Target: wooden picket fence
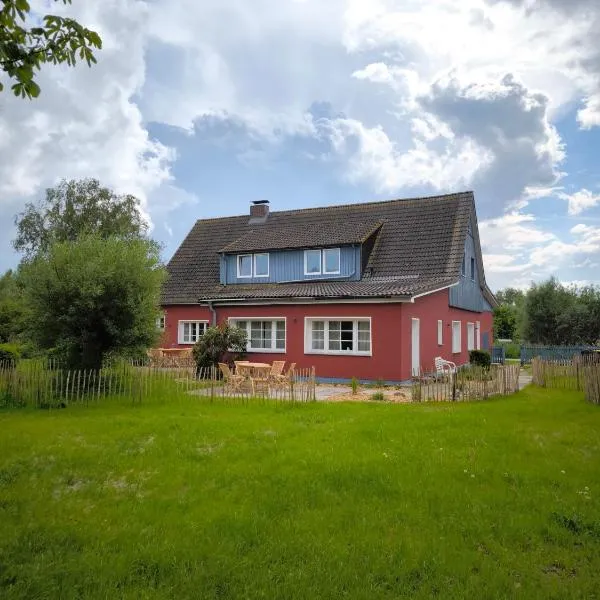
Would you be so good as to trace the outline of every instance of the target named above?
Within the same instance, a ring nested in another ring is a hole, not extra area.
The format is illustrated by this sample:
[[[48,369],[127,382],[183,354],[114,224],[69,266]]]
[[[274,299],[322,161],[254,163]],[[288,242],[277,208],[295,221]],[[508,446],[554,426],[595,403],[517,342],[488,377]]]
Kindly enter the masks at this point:
[[[45,408],[64,407],[73,404],[84,404],[97,403],[106,398],[123,398],[136,402],[151,401],[167,401],[179,398],[232,402],[244,402],[251,400],[304,402],[313,401],[316,396],[315,368],[297,369],[287,385],[253,390],[251,386],[245,386],[234,392],[225,385],[218,370],[213,367],[197,370],[193,362],[186,366],[170,367],[160,367],[133,361],[120,363],[93,370],[71,370],[63,368],[55,362],[50,366],[47,362],[17,363],[0,361],[0,406],[25,406]]]
[[[453,376],[441,376],[436,373],[425,373],[418,377],[413,378],[412,385],[412,401],[454,401],[486,399],[495,395],[505,395],[517,392],[519,388],[519,379],[520,365],[510,364],[512,365],[492,365],[489,370],[478,367],[472,367],[461,369]]]
[[[595,404],[600,404],[600,361],[595,357],[575,356],[570,360],[546,360],[539,358],[533,358],[531,362],[532,370],[532,383],[543,387],[576,390],[584,392],[586,400]]]

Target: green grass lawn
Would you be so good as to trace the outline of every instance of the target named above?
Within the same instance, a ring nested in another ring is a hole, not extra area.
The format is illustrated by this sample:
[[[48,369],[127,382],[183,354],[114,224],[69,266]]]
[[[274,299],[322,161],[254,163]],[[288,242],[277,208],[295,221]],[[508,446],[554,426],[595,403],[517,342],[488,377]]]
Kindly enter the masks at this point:
[[[50,411],[0,411],[0,598],[283,598],[525,598],[600,598],[600,408],[584,403],[582,393],[530,388],[512,397],[479,403],[395,405],[388,404],[212,405],[193,400],[137,406],[115,403]]]

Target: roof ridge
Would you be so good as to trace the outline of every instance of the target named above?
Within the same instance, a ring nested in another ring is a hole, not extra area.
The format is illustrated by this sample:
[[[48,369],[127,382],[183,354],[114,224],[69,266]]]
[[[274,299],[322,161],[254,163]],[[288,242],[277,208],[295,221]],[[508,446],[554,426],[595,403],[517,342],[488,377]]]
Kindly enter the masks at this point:
[[[359,208],[374,206],[378,206],[395,203],[403,203],[413,201],[420,201],[438,199],[448,199],[463,196],[473,197],[475,193],[471,190],[464,191],[445,194],[441,194],[426,196],[420,196],[401,198],[395,198],[384,200],[338,204],[323,206],[275,211],[270,211],[269,215],[286,215],[310,212],[327,211],[336,209]],[[250,214],[240,214],[221,217],[209,217],[196,219],[196,222],[212,221],[233,219],[246,218],[250,218]]]

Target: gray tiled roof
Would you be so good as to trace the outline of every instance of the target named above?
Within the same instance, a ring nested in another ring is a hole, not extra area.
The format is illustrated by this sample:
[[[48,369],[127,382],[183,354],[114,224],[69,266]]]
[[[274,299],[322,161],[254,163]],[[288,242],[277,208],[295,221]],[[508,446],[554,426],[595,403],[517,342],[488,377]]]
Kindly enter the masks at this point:
[[[236,240],[228,244],[218,251],[222,252],[267,251],[267,250],[335,246],[363,243],[382,223],[381,221],[341,221],[336,217],[323,218],[320,222],[310,222],[300,227],[296,225],[289,226],[269,227],[267,223],[258,225],[253,224],[252,229]]]
[[[370,298],[414,295],[449,285],[458,280],[468,222],[474,207],[472,191],[438,196],[275,212],[270,213],[264,224],[249,223],[249,215],[198,220],[168,264],[169,277],[163,289],[163,304],[185,304],[208,300],[249,298],[258,299],[357,297]],[[329,245],[355,242],[363,239],[379,227],[377,238],[362,279],[358,281],[314,281],[280,284],[276,283],[221,285],[219,281],[219,250],[242,251],[281,248]]]

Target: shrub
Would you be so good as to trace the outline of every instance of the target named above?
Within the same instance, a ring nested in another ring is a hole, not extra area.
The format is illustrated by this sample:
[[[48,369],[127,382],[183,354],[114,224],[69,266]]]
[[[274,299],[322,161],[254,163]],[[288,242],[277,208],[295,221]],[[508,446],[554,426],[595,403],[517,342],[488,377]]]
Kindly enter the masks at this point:
[[[370,397],[372,399],[370,400],[378,401],[382,401],[385,399],[382,391],[381,391],[373,393]]]
[[[504,345],[505,351],[505,358],[514,359],[520,359],[520,344],[509,343]]]
[[[357,394],[359,383],[356,377],[352,377],[350,385],[351,385],[352,394],[355,395]]]
[[[192,352],[198,369],[217,366],[219,362],[223,362],[232,365],[235,360],[244,356],[246,352],[247,336],[245,331],[236,327],[232,327],[227,324],[222,324],[218,326],[208,327],[205,332],[195,344]]]
[[[489,352],[481,350],[473,350],[469,352],[469,356],[470,364],[480,366],[484,368],[489,368],[491,364],[491,356]]]
[[[17,344],[9,343],[0,344],[0,362],[6,361],[15,362],[21,357],[21,352],[19,347]]]

